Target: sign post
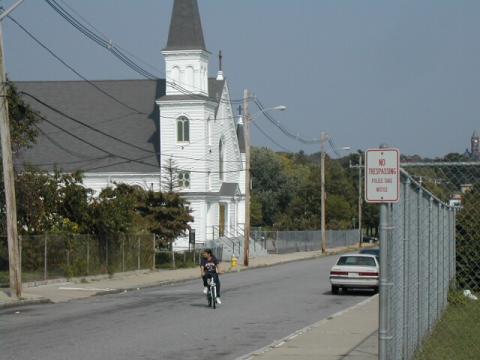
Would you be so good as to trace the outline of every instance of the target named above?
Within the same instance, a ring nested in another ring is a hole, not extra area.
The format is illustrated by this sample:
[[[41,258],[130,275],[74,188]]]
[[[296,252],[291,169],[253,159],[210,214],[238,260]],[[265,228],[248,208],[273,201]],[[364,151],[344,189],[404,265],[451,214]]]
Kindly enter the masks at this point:
[[[399,167],[400,159],[400,154],[399,149],[389,148],[383,149],[370,149],[366,151],[365,178],[365,199],[367,203],[395,203],[399,201],[400,193],[400,171]]]
[[[392,148],[381,148],[377,149],[371,149],[366,152],[365,177],[365,196],[366,202],[380,204],[380,222],[379,226],[380,234],[380,272],[379,284],[380,288],[379,309],[379,359],[383,360],[387,359],[387,355],[386,351],[387,343],[391,338],[389,335],[389,298],[392,284],[389,278],[388,269],[388,250],[387,243],[389,236],[390,226],[388,222],[388,215],[393,203],[397,203],[400,199],[400,153],[398,149]]]

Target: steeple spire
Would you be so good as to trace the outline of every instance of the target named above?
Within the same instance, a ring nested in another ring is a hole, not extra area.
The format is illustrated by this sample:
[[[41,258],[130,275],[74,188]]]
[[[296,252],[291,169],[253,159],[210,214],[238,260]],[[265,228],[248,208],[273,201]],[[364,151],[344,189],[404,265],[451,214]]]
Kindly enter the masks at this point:
[[[164,51],[179,50],[206,50],[201,21],[197,0],[174,0],[172,15],[167,45]]]
[[[222,65],[223,57],[221,49],[219,52],[218,58],[219,56],[219,69],[216,80],[218,81],[222,81],[224,80],[223,67],[223,63]]]

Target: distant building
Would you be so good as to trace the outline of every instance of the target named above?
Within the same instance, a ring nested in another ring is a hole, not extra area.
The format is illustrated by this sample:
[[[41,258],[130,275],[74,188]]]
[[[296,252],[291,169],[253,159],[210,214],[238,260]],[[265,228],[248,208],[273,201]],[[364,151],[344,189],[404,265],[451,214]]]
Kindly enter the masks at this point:
[[[453,207],[457,207],[457,208],[462,206],[462,195],[460,194],[454,194],[450,200],[449,201],[449,205]]]
[[[471,143],[470,150],[467,149],[465,152],[465,156],[475,160],[480,160],[480,136],[478,132],[474,131],[471,138]]]

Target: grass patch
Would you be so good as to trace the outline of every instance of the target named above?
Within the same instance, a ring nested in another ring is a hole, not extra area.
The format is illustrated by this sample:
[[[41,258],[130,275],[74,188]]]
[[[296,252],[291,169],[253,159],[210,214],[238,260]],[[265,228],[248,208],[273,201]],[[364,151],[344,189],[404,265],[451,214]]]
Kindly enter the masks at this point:
[[[480,301],[474,301],[464,298],[462,293],[452,292],[449,296],[449,305],[444,315],[435,328],[431,336],[427,339],[422,348],[415,358],[417,360],[467,360],[480,359]]]

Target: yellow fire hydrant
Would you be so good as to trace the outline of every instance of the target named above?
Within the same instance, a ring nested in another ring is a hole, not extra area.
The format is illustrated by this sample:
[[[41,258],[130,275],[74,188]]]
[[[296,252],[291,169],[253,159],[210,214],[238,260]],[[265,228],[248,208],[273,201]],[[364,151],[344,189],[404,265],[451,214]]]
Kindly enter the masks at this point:
[[[232,255],[231,260],[231,270],[235,270],[238,271],[238,259],[234,256],[236,255]]]

